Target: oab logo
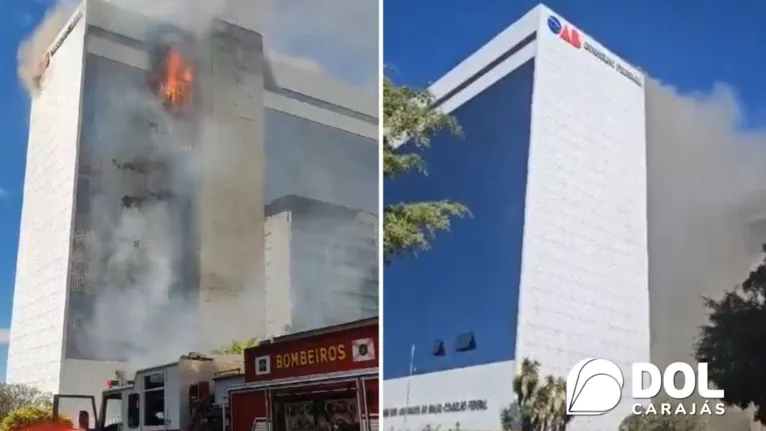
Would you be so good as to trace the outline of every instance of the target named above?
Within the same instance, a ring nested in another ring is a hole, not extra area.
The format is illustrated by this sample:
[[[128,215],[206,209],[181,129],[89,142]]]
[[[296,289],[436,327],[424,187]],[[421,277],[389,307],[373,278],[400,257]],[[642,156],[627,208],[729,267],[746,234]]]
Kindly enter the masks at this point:
[[[547,24],[552,33],[559,36],[563,40],[572,46],[579,49],[582,45],[582,39],[579,31],[574,28],[570,25],[564,25],[556,16],[550,16],[547,21]]]
[[[708,388],[708,363],[699,363],[696,372],[691,365],[679,361],[670,365],[662,372],[652,363],[633,363],[632,368],[632,382],[631,395],[634,400],[650,400],[658,396],[662,389],[670,399],[681,401],[690,398],[695,392],[706,401],[699,403],[633,403],[632,413],[638,415],[644,414],[707,415],[722,415],[725,411],[723,403],[717,401],[712,403],[708,400],[721,400],[725,391]],[[567,377],[567,414],[574,416],[592,416],[605,414],[615,408],[621,400],[625,380],[622,372],[618,366],[610,361],[602,359],[585,359],[576,364],[570,371]],[[677,384],[677,378],[680,374],[684,382]]]

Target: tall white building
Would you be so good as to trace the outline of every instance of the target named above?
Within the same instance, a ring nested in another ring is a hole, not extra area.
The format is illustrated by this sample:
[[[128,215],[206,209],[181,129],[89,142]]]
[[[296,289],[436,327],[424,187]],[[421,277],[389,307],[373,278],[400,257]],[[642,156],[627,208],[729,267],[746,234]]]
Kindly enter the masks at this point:
[[[386,186],[386,195],[396,200],[456,199],[473,211],[473,218],[454,222],[450,233],[437,238],[434,248],[413,262],[400,261],[385,270],[384,314],[385,428],[419,430],[425,427],[472,430],[499,429],[501,409],[514,404],[513,380],[524,357],[541,362],[542,373],[565,377],[573,365],[586,358],[605,358],[619,365],[625,378],[621,403],[605,415],[574,418],[567,430],[615,430],[632,409],[630,363],[649,361],[662,368],[674,362],[694,363],[694,345],[709,315],[700,297],[716,297],[743,276],[756,258],[765,237],[761,200],[757,193],[750,198],[751,208],[718,207],[719,201],[706,199],[705,186],[715,190],[730,171],[708,176],[706,160],[726,156],[694,143],[715,141],[721,133],[719,121],[648,77],[549,8],[539,5],[440,78],[431,87],[442,109],[454,115],[464,129],[465,139],[439,135],[426,155],[429,182],[399,180]],[[711,429],[762,430],[749,413],[730,408],[723,416],[704,416]],[[703,180],[697,190],[705,196],[689,196],[688,182]],[[682,204],[701,214],[693,220],[678,210]],[[679,178],[689,170],[697,176]]]
[[[385,385],[384,415],[386,428],[418,430],[428,426],[432,429],[500,430],[500,411],[514,402],[513,381],[520,361],[527,357],[542,363],[542,373],[565,377],[573,365],[586,358],[606,358],[618,364],[626,378],[622,402],[608,415],[577,418],[568,430],[614,430],[630,410],[630,363],[650,360],[649,286],[647,246],[647,189],[644,75],[638,70],[547,7],[539,5],[441,77],[431,87],[440,108],[456,117],[464,130],[464,138],[438,137],[425,157],[430,171],[427,185],[402,180],[387,186],[387,194],[398,200],[451,198],[468,206],[474,217],[454,222],[450,233],[437,238],[434,248],[411,264],[403,261],[386,268],[384,305]]]
[[[50,49],[49,63],[41,75],[40,94],[32,101],[26,173],[6,381],[32,384],[49,392],[98,393],[117,368],[126,369],[174,358],[193,348],[213,348],[237,339],[268,336],[265,308],[264,209],[268,203],[285,195],[298,195],[374,213],[377,208],[377,98],[336,83],[319,73],[265,57],[263,40],[255,23],[214,21],[204,34],[96,0],[82,4]],[[179,80],[189,85],[170,96]]]

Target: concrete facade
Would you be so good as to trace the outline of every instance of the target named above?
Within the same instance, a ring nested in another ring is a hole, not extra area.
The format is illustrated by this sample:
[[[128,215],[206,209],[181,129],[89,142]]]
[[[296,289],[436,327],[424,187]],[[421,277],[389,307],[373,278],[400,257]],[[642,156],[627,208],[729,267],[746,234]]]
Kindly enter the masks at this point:
[[[79,20],[59,48],[43,78],[41,95],[32,102],[28,156],[8,364],[7,381],[33,384],[48,392],[98,393],[117,368],[128,370],[155,358],[125,358],[102,351],[77,352],[75,340],[93,338],[82,326],[93,326],[94,305],[121,297],[98,295],[98,284],[86,280],[94,259],[82,258],[82,226],[95,223],[93,214],[82,209],[94,207],[93,190],[109,196],[105,201],[118,207],[121,196],[142,187],[157,187],[157,181],[172,183],[174,178],[146,179],[148,186],[142,186],[134,173],[114,171],[109,137],[118,133],[139,143],[144,135],[173,133],[183,145],[169,151],[193,153],[206,159],[188,204],[193,211],[170,208],[188,228],[169,225],[171,232],[192,232],[193,247],[182,276],[167,283],[181,285],[181,294],[192,308],[192,316],[179,312],[175,330],[165,322],[165,331],[194,332],[197,341],[179,341],[201,349],[218,347],[232,340],[271,335],[264,308],[266,251],[264,205],[280,193],[313,192],[306,184],[317,185],[316,174],[283,186],[279,171],[316,172],[333,168],[310,158],[270,161],[267,153],[283,144],[286,136],[269,132],[269,120],[278,112],[306,124],[286,137],[300,140],[293,154],[326,144],[313,138],[314,124],[361,138],[349,140],[347,147],[361,142],[362,151],[355,157],[344,157],[342,146],[328,152],[348,165],[363,161],[361,169],[330,180],[330,184],[365,183],[368,191],[335,190],[318,198],[343,201],[342,195],[358,196],[355,207],[377,207],[377,99],[335,83],[315,71],[302,70],[266,59],[256,23],[240,26],[218,21],[212,29],[213,36],[197,43],[202,57],[210,61],[197,64],[201,122],[172,121],[170,132],[164,122],[145,118],[118,121],[123,129],[105,135],[97,127],[131,112],[124,106],[137,104],[122,88],[144,82],[152,60],[145,47],[157,22],[134,12],[118,9],[106,2],[92,0],[81,6]],[[109,330],[130,332],[129,312],[114,307]],[[153,354],[172,358],[184,353],[166,339]],[[148,350],[157,337],[144,330]],[[95,142],[108,149],[99,153],[86,144]],[[101,318],[109,317],[110,309],[101,307]],[[150,290],[139,293],[151,301]],[[232,312],[247,307],[247,313]]]
[[[343,86],[317,73],[271,59],[266,77],[265,110],[265,142],[266,176],[264,198],[266,209],[266,256],[265,295],[266,335],[280,335],[286,330],[302,330],[369,316],[377,312],[378,292],[377,255],[374,251],[377,243],[378,193],[377,97],[361,91]],[[315,302],[310,312],[296,307],[300,295],[314,295],[328,300]],[[329,300],[357,290],[364,293],[358,296],[359,303],[345,304]],[[361,243],[361,251],[350,258],[346,249],[335,244],[349,242]],[[322,210],[328,208],[342,209],[339,213]],[[302,314],[313,319],[296,319]],[[325,250],[318,254],[312,247]]]
[[[374,214],[295,195],[286,195],[266,205],[267,264],[266,279],[266,314],[271,334],[280,334],[287,330],[294,332],[330,326],[371,317],[378,316],[377,218]]]
[[[378,208],[377,191],[378,178],[370,173],[377,172],[379,164],[377,142],[378,126],[377,97],[356,89],[343,86],[315,72],[293,67],[285,62],[269,61],[266,78],[265,109],[264,115],[267,126],[265,132],[266,183],[264,195],[265,205],[290,194],[376,214]]]
[[[63,330],[66,318],[67,282],[74,205],[79,115],[79,97],[82,87],[84,53],[85,21],[80,19],[52,59],[43,83],[49,90],[40,94],[31,107],[29,139],[20,233],[6,382],[28,382],[46,391],[57,391],[60,378],[64,345]]]
[[[385,428],[418,430],[424,427],[473,430],[500,429],[500,410],[515,401],[512,384],[518,361],[526,357],[542,362],[542,373],[565,377],[573,365],[585,358],[607,358],[620,366],[627,379],[621,404],[605,416],[576,418],[568,430],[614,430],[631,409],[629,364],[650,359],[650,342],[646,199],[646,156],[643,74],[544,6],[538,6],[439,79],[431,87],[442,109],[455,115],[465,131],[465,143],[436,140],[426,157],[431,181],[450,184],[438,190],[473,210],[473,219],[453,223],[452,231],[412,266],[400,261],[386,272],[385,321]],[[436,307],[419,305],[426,299],[412,293],[411,282],[430,292]],[[417,196],[394,186],[393,197],[437,198],[424,188]],[[467,255],[464,250],[481,250],[482,260]],[[458,183],[446,178],[447,174],[460,179]]]

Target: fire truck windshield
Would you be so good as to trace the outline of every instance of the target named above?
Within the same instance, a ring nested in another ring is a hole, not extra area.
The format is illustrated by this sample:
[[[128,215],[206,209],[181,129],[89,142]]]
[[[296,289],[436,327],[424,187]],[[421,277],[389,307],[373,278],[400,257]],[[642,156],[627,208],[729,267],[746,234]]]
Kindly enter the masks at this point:
[[[100,428],[105,431],[122,431],[122,392],[105,392],[102,396],[102,400],[99,414]]]

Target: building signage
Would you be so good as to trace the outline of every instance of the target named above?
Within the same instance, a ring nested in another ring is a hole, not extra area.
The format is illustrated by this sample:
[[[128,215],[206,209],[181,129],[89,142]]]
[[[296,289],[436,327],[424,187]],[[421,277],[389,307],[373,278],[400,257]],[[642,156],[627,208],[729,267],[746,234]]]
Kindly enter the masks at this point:
[[[620,64],[610,57],[603,51],[588,42],[584,42],[584,49],[603,63],[612,68],[639,86],[643,86],[641,80],[636,74],[629,70],[624,66]]]
[[[69,36],[77,24],[81,19],[83,15],[83,11],[78,10],[76,14],[71,18],[68,24],[61,33],[49,50],[50,56],[53,56],[63,43],[65,39]]]
[[[586,41],[584,42],[579,31],[569,25],[563,24],[556,16],[550,16],[547,21],[548,26],[552,33],[556,35],[561,39],[576,49],[582,48],[589,53],[608,66],[612,68],[639,86],[642,86],[642,79],[635,73],[615,60],[604,52],[604,50],[598,48],[594,45]]]
[[[66,38],[73,30],[77,24],[82,19],[83,15],[82,10],[78,9],[74,16],[70,20],[65,28],[63,29],[49,49],[43,54],[33,77],[35,86],[39,89],[43,75],[44,75],[51,63],[51,58],[61,46]]]
[[[262,382],[270,380],[300,377],[323,374],[374,369],[378,367],[378,356],[376,350],[378,330],[374,323],[342,330],[320,332],[310,337],[289,337],[277,338],[269,342],[245,350],[245,366],[246,382]]]
[[[329,346],[297,351],[289,353],[275,355],[276,369],[295,367],[339,361],[345,360],[347,355],[345,344],[338,344]]]
[[[392,417],[414,415],[422,415],[443,414],[470,411],[484,411],[488,409],[487,404],[487,400],[483,399],[459,401],[452,401],[439,404],[426,404],[413,406],[386,408],[383,412],[383,417]]]
[[[577,49],[581,48],[582,43],[580,34],[578,30],[568,25],[563,25],[559,19],[554,16],[550,16],[547,21],[549,29],[567,43]]]

